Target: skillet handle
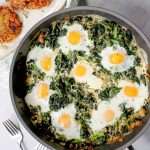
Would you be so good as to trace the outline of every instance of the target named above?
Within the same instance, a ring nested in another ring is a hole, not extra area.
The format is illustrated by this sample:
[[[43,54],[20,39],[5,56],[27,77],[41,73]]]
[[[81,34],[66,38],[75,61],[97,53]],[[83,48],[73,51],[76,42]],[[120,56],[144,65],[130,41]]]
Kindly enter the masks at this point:
[[[66,0],[65,8],[69,8],[71,5],[71,1],[73,0]]]
[[[126,149],[130,150],[134,150],[134,147],[131,145]]]
[[[65,7],[66,8],[75,7],[79,5],[79,3],[78,5],[79,1],[85,1],[83,0],[66,0]]]
[[[78,0],[78,6],[84,6],[88,5],[87,2],[87,0]]]

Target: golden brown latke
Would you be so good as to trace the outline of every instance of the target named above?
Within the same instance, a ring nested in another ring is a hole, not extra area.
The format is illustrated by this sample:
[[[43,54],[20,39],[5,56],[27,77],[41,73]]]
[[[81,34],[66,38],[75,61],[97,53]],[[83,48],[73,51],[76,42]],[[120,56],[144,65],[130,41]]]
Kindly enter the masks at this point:
[[[8,42],[14,39],[18,36],[21,31],[22,27],[22,23],[19,18],[19,17],[16,13],[15,11],[14,11],[10,8],[6,6],[0,6],[0,43]]]
[[[36,9],[48,6],[52,1],[53,0],[9,0],[10,3],[12,7],[16,8],[17,9],[22,9],[26,8],[31,9]]]

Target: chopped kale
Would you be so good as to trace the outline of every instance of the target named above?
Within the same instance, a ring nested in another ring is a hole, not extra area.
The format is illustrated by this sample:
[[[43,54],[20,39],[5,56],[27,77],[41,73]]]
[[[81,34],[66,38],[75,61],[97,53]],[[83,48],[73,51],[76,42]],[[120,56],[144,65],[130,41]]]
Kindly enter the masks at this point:
[[[91,134],[90,128],[88,126],[85,122],[82,122],[81,125],[80,134],[83,139],[90,136]]]
[[[139,84],[140,84],[140,80],[137,76],[137,72],[135,68],[136,67],[133,67],[128,70],[123,72],[118,72],[114,73],[113,77],[115,80],[126,79],[136,82]]]
[[[90,119],[91,113],[90,113],[92,109],[97,109],[97,102],[93,94],[89,93],[87,93],[87,94],[83,91],[79,93],[80,95],[80,100],[76,101],[76,107],[77,111],[76,118],[78,120],[82,120],[84,122],[86,120]]]
[[[121,88],[114,86],[110,87],[108,87],[99,93],[99,98],[102,100],[110,100],[108,99],[112,98],[120,92]]]
[[[93,39],[97,38],[101,36],[105,33],[105,27],[101,24],[97,24],[99,23],[95,24],[93,28],[91,28],[91,31],[93,35]],[[96,40],[93,41],[96,42]],[[96,46],[96,43],[95,44]]]
[[[140,79],[146,87],[147,84],[147,80],[145,75],[143,73],[140,77]]]
[[[62,24],[59,22],[53,22],[53,23],[49,25],[51,26],[49,26],[45,40],[45,45],[52,48],[57,48],[59,46],[57,41],[58,39],[58,37],[66,35],[67,31],[66,29],[62,28]]]
[[[133,39],[132,34],[130,30],[126,29],[120,25],[113,21],[105,20],[98,23],[97,22],[94,26],[94,28],[91,28],[91,39],[95,40],[94,41],[94,44],[97,49],[101,50],[105,48],[105,47],[112,46],[115,44],[119,44],[121,46],[126,48],[128,55],[135,54],[137,49],[134,49],[133,45],[132,47],[132,41]]]
[[[77,16],[75,17],[71,17],[69,21],[70,24],[73,24],[75,22],[81,23],[83,18],[82,16]]]
[[[120,107],[123,113],[122,112],[122,117],[126,117],[127,118],[132,114],[134,113],[134,109],[132,108],[128,108],[126,107],[126,103],[122,103],[121,105],[120,103]]]
[[[115,72],[113,75],[113,79],[115,80],[119,80],[124,77],[124,73],[119,72]]]
[[[88,61],[92,61],[92,63],[94,63],[100,66],[101,64],[101,59],[102,59],[100,55],[96,49],[92,49],[91,51],[91,55],[89,57],[88,55],[88,59],[87,57]]]
[[[41,70],[36,66],[38,65],[36,65],[34,60],[29,60],[31,61],[27,62],[27,68],[28,72],[27,73],[32,75],[32,76],[36,78],[37,77],[39,79],[43,80],[43,79],[45,75],[45,73],[41,72]]]
[[[68,74],[71,70],[73,66],[77,61],[77,56],[75,52],[71,53],[71,52],[67,55],[64,54],[60,51],[58,55],[56,57],[55,62],[56,66],[56,70],[58,73],[61,72],[68,72]]]
[[[55,110],[55,111],[66,106],[72,102],[75,98],[76,92],[76,87],[74,79],[72,78],[67,77],[63,76],[64,77],[60,76],[58,76],[51,82],[50,87],[53,90],[57,92],[55,93],[54,94],[50,96],[49,100],[50,108],[51,110]]]
[[[33,78],[33,83],[32,84],[28,84],[26,85],[27,91],[28,92],[30,92],[32,88],[38,80],[43,80],[45,75],[45,73],[41,72],[41,71],[37,66],[34,61],[35,60],[29,60],[31,61],[27,62],[27,76],[29,76]]]
[[[134,66],[133,68],[131,68],[128,70],[124,72],[124,75],[130,80],[138,83],[139,84],[140,84],[140,80],[139,79],[136,75],[136,70]]]
[[[93,136],[92,134],[90,138],[92,142],[99,145],[100,144],[104,144],[106,141],[107,137],[104,132],[97,132],[93,134]]]
[[[65,106],[72,102],[72,101],[73,100],[69,99],[62,94],[60,93],[56,93],[52,95],[51,95],[49,100],[49,104],[50,108],[52,111],[56,111],[60,109],[60,108],[64,108]]]
[[[140,66],[141,62],[141,58],[137,56],[135,59],[134,64],[136,66]]]

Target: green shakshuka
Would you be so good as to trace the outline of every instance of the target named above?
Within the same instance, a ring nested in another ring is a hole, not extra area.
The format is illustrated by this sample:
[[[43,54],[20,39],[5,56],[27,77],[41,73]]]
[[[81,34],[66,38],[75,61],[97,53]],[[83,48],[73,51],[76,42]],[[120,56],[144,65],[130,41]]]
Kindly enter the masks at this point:
[[[107,143],[108,144],[122,142],[126,136],[136,128],[142,125],[142,122],[148,111],[149,99],[148,84],[149,86],[147,64],[148,64],[147,55],[143,49],[139,47],[131,31],[115,22],[99,16],[91,15],[79,16],[69,17],[67,16],[62,20],[50,23],[49,27],[40,30],[33,39],[26,61],[27,72],[26,73],[26,92],[25,101],[30,110],[31,120],[36,129],[40,131],[46,131],[47,135],[51,141],[56,141],[67,148],[82,149],[87,149],[88,145],[93,147],[99,145]]]

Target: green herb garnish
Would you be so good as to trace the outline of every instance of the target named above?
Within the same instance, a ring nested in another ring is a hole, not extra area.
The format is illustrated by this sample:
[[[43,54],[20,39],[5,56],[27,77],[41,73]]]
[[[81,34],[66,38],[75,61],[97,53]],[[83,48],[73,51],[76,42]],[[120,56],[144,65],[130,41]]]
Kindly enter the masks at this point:
[[[99,98],[102,100],[107,100],[114,97],[116,95],[120,92],[121,88],[114,86],[110,87],[109,87],[105,89],[99,93]]]

